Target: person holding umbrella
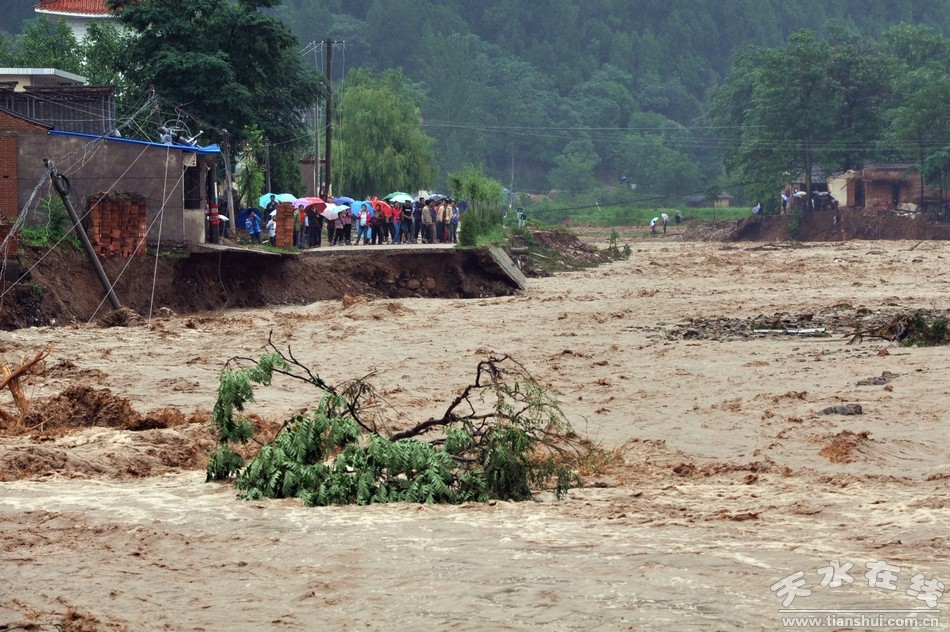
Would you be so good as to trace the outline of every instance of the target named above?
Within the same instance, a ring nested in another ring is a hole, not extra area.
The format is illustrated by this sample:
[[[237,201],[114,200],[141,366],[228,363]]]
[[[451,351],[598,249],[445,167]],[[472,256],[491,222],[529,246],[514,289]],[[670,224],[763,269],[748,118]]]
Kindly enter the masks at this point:
[[[272,211],[276,211],[278,202],[275,195],[271,193],[269,201],[266,206],[265,212],[269,218]]]
[[[309,228],[308,240],[307,245],[312,248],[321,246],[324,217],[318,213],[315,205],[311,205],[306,208],[307,221]]]
[[[332,246],[342,246],[344,243],[344,220],[343,213],[341,210],[334,219],[327,219],[328,240],[330,241]]]
[[[400,244],[402,237],[402,228],[401,205],[397,204],[389,204],[389,213],[387,216],[387,225],[390,230],[391,243],[394,245]],[[384,206],[384,212],[386,210]]]
[[[299,249],[301,241],[300,238],[302,225],[301,216],[303,213],[303,209],[295,206],[293,217],[293,246]]]
[[[356,217],[354,218],[357,224],[357,236],[355,241],[355,245],[359,245],[361,238],[363,241],[363,245],[368,245],[372,235],[372,229],[370,223],[370,215],[365,205],[362,205]]]

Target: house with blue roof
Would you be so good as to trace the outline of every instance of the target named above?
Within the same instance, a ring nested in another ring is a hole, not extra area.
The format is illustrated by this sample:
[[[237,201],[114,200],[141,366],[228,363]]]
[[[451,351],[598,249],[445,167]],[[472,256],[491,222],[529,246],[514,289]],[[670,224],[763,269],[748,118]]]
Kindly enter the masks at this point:
[[[88,110],[82,118],[84,129],[70,129],[71,112],[70,101],[57,100],[55,87],[45,86],[40,97],[14,94],[9,81],[6,85],[6,101],[0,96],[0,215],[0,222],[11,222],[25,212],[27,221],[40,221],[42,214],[39,198],[55,195],[50,188],[41,186],[46,172],[44,159],[51,160],[59,173],[69,179],[72,204],[81,215],[87,210],[90,199],[105,192],[143,196],[147,201],[147,238],[150,243],[185,245],[205,243],[207,210],[217,197],[214,173],[220,151],[218,145],[200,146],[175,138],[150,141],[130,139],[106,132],[90,133],[88,129],[114,130],[114,113],[112,107]],[[65,89],[74,100],[83,86],[67,85]],[[56,103],[66,103],[63,113],[57,110]],[[97,94],[102,87],[91,86],[91,94]]]

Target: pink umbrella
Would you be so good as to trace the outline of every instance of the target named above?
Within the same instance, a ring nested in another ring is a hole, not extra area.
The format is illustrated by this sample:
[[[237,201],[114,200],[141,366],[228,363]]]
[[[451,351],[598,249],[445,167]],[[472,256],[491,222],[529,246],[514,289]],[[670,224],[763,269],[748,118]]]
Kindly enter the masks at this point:
[[[318,212],[322,212],[327,207],[327,203],[319,197],[304,197],[296,199],[293,203],[295,207],[303,209],[311,207],[315,207]]]

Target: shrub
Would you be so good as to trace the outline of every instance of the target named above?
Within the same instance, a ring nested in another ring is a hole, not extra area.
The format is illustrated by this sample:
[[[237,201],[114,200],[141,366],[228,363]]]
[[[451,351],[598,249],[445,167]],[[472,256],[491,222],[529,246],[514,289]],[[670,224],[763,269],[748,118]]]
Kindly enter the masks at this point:
[[[207,463],[207,481],[236,477],[235,484],[246,499],[299,497],[308,505],[393,502],[455,503],[495,499],[527,500],[535,488],[552,484],[559,498],[581,482],[576,470],[578,462],[588,462],[596,448],[573,432],[552,394],[535,382],[522,366],[509,357],[491,357],[478,363],[475,380],[451,401],[442,417],[425,420],[406,430],[386,433],[384,424],[368,415],[376,395],[371,385],[359,378],[337,390],[289,355],[283,355],[271,344],[272,352],[265,353],[253,367],[236,368],[233,361],[223,370],[212,418],[220,443]],[[322,393],[314,410],[293,413],[276,437],[248,462],[231,446],[250,442],[255,432],[251,421],[239,414],[254,397],[254,384],[268,385],[276,375],[304,381]]]

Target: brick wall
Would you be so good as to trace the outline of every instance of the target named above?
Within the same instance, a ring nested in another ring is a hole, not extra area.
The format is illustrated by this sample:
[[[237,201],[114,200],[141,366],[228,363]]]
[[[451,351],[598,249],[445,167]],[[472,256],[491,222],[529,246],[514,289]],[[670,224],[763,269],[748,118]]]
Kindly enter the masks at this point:
[[[13,222],[19,215],[18,192],[18,173],[17,140],[16,136],[0,136],[0,211],[5,219],[0,217],[0,221]]]
[[[292,203],[280,203],[277,208],[275,246],[282,248],[293,248],[293,243],[294,207]]]
[[[36,123],[6,112],[0,112],[0,132],[27,133],[39,133],[46,134],[48,128],[42,124]]]
[[[7,239],[11,232],[13,224],[0,224],[0,245],[5,242],[6,246],[0,246],[0,255],[7,257],[11,257],[16,255],[19,246],[18,233],[13,233],[8,242]]]
[[[90,196],[88,202],[88,236],[98,255],[105,257],[121,257],[146,256],[147,252],[145,241],[147,217],[147,199],[142,195],[123,193],[97,193]]]

